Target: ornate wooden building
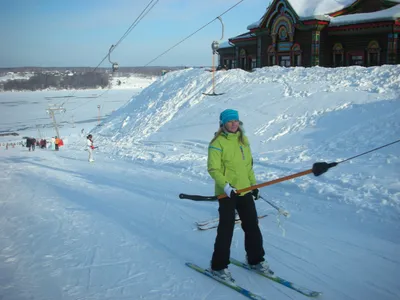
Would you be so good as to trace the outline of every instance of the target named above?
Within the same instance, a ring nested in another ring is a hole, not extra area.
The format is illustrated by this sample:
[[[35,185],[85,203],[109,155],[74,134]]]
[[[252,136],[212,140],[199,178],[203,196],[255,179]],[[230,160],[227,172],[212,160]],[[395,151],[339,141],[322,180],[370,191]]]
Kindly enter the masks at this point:
[[[400,0],[346,0],[342,1],[328,0],[311,1],[307,0],[273,0],[266,12],[259,21],[248,26],[248,32],[229,39],[229,42],[223,43],[218,51],[220,65],[228,68],[241,68],[245,70],[252,70],[252,68],[277,65],[284,66],[316,66],[333,67],[357,65],[370,66],[400,63]],[[317,6],[312,7],[311,2],[318,2]]]

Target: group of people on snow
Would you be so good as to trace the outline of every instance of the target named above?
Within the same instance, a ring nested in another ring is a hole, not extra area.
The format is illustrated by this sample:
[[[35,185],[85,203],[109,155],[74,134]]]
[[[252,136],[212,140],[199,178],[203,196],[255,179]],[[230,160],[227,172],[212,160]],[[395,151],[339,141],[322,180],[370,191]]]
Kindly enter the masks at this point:
[[[29,149],[29,151],[35,151],[36,146],[41,147],[39,148],[44,149],[48,148],[55,151],[59,151],[60,147],[64,145],[64,143],[62,139],[57,136],[53,137],[52,137],[50,141],[45,140],[47,139],[43,139],[37,140],[36,138],[28,137],[24,137],[27,141],[18,143],[22,145],[22,147],[25,147]],[[93,154],[93,150],[98,147],[94,146],[93,138],[92,134],[88,134],[86,137],[86,140],[87,138],[85,150],[87,150],[89,154],[88,161],[90,162],[94,162]],[[14,144],[10,143],[4,143],[2,144],[5,146],[5,150],[9,148],[9,146],[15,147],[15,142]]]
[[[36,146],[42,148],[40,149],[45,149],[48,147],[53,150],[58,151],[59,151],[60,147],[64,145],[64,143],[62,139],[55,136],[56,137],[52,137],[50,142],[49,143],[46,139],[42,139],[38,140],[35,138],[30,137],[26,137],[26,141],[25,145],[29,150],[30,151],[34,151],[36,147]]]

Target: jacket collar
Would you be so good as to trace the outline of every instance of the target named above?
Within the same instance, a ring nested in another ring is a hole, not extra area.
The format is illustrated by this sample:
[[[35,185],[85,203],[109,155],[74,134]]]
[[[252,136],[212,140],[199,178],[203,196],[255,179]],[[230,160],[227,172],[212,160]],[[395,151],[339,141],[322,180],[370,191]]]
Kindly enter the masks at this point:
[[[239,138],[241,134],[240,130],[235,133],[231,133],[224,130],[223,130],[221,134],[223,136],[227,139],[230,140],[234,140]]]

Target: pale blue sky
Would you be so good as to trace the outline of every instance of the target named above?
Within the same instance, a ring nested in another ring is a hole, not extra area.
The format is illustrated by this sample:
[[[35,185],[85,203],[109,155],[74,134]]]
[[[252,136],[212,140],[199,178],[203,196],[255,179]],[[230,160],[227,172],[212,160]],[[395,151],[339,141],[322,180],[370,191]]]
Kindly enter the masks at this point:
[[[1,42],[0,67],[37,66],[41,67],[56,66],[96,66],[107,53],[111,45],[116,43],[147,5],[150,0],[0,0],[0,38]],[[121,66],[143,66],[172,46],[236,4],[240,0],[160,0],[150,13],[141,21],[114,51],[111,58]],[[183,65],[192,65],[196,66],[211,65],[212,54],[211,47],[212,40],[219,40],[221,36],[221,26],[218,19],[204,29],[151,64],[172,66]],[[245,0],[222,17],[225,25],[225,39],[245,32],[248,25],[258,20],[264,13],[270,0]],[[107,59],[101,66],[106,68],[109,64]]]

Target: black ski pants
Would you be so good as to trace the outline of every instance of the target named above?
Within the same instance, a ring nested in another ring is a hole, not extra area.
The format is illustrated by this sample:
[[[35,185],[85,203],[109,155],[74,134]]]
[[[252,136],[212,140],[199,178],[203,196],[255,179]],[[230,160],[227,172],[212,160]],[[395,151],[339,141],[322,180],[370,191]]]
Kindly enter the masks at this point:
[[[236,209],[242,222],[241,224],[245,237],[245,250],[247,254],[248,263],[254,265],[259,263],[264,260],[263,238],[258,223],[258,219],[254,201],[251,193],[247,193],[245,196],[238,196],[232,199],[227,197],[219,200],[219,222],[211,264],[211,268],[214,270],[221,270],[227,268],[230,262],[230,250],[235,223],[235,211]]]

